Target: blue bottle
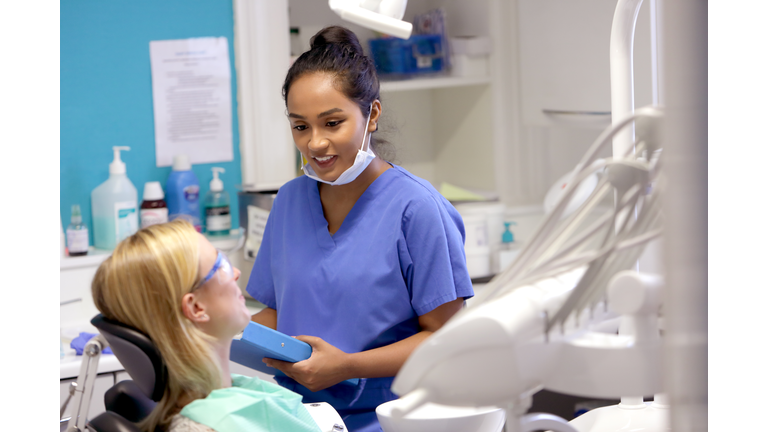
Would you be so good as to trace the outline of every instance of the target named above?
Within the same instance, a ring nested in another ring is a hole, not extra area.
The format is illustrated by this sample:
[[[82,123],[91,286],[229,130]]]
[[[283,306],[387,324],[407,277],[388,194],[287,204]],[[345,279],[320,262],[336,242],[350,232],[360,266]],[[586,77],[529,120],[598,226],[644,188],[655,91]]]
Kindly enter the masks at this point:
[[[198,179],[191,169],[191,165],[186,155],[175,155],[174,160],[173,167],[166,184],[166,195],[165,200],[167,204],[169,216],[169,220],[173,220],[177,218],[183,218],[192,223],[198,232],[202,232],[202,227],[200,215],[199,196],[200,189]]]

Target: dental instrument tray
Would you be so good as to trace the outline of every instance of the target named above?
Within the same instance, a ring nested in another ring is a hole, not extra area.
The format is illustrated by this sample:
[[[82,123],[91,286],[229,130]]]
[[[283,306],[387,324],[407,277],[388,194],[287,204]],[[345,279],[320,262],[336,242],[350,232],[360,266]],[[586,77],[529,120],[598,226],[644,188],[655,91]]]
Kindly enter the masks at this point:
[[[309,344],[260,324],[251,321],[245,329],[240,339],[233,339],[230,354],[230,360],[234,362],[270,375],[285,376],[282,372],[277,369],[268,366],[261,360],[265,357],[289,362],[296,362],[308,359],[312,353],[312,349]],[[359,380],[355,378],[344,382],[355,385]]]

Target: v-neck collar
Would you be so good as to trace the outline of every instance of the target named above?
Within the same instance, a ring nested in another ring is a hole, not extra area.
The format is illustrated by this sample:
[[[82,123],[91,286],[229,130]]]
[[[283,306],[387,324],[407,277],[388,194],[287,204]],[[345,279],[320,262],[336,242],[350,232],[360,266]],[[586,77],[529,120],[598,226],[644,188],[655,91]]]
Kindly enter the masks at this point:
[[[380,190],[386,186],[391,180],[392,176],[389,172],[398,170],[395,165],[390,164],[391,168],[386,170],[373,181],[357,200],[337,231],[332,236],[328,229],[328,223],[324,215],[322,204],[319,191],[319,182],[311,179],[306,182],[310,208],[317,239],[319,246],[324,250],[328,252],[334,250],[338,242],[343,239],[347,231],[356,225],[356,221],[364,215],[368,208],[368,204],[374,200]]]

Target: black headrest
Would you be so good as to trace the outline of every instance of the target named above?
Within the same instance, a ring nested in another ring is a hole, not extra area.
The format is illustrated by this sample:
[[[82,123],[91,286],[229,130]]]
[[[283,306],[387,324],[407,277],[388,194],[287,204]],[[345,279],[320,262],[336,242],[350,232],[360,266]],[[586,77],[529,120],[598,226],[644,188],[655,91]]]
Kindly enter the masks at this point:
[[[114,354],[137,385],[145,395],[155,401],[159,401],[162,397],[167,383],[167,371],[159,351],[148,336],[135,329],[117,321],[109,319],[98,313],[91,321],[107,340]]]

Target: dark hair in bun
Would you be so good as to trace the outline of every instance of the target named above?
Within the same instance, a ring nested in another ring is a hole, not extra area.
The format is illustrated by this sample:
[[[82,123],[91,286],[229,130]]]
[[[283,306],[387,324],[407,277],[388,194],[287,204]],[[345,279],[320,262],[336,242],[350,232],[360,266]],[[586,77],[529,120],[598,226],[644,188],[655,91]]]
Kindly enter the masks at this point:
[[[358,104],[364,116],[368,116],[371,103],[379,97],[379,82],[373,61],[365,55],[357,37],[352,31],[340,26],[331,26],[323,29],[311,38],[311,50],[300,55],[290,68],[285,79],[282,92],[287,105],[287,97],[293,82],[304,74],[321,72],[333,75],[338,90],[345,94],[348,98]]]

